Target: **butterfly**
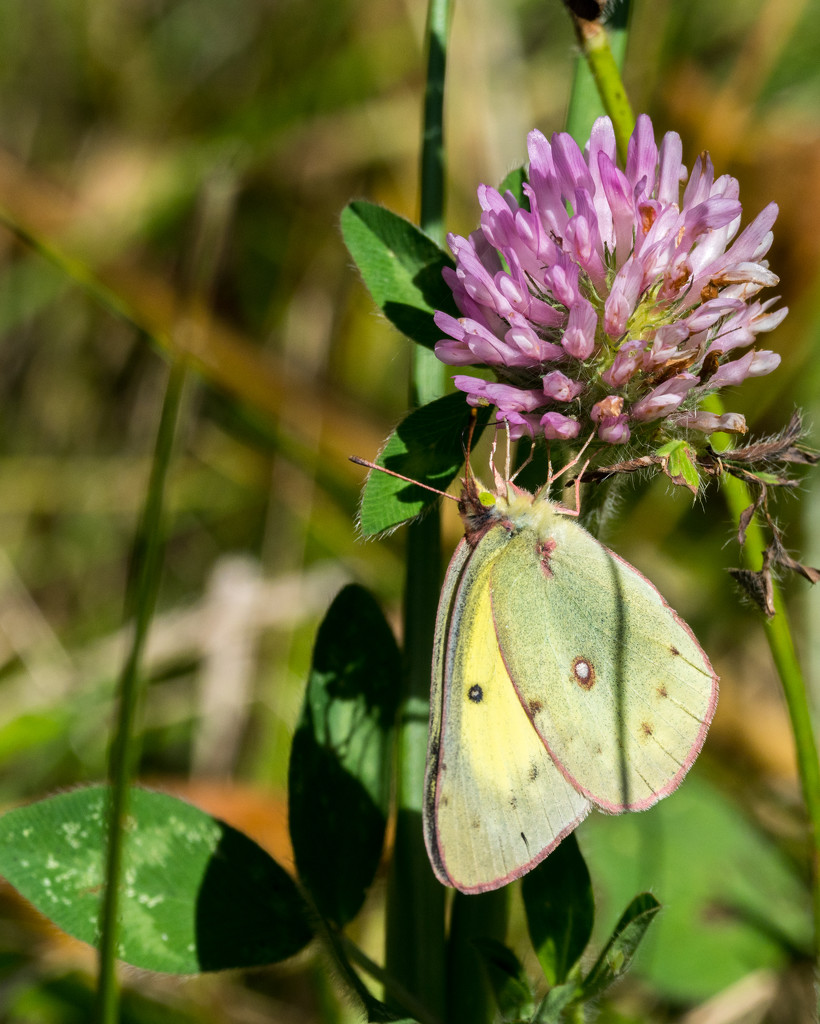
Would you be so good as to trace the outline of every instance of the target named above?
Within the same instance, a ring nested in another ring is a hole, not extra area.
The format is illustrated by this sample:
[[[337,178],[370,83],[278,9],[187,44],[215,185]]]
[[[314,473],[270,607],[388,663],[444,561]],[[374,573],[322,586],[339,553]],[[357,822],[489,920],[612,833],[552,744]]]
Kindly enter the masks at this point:
[[[449,564],[439,602],[434,640],[429,733],[423,812],[425,842],[434,873],[442,883],[471,894],[499,888],[534,868],[596,807],[608,813],[644,810],[675,790],[699,753],[716,707],[719,680],[692,631],[643,574],[596,539],[576,521],[580,476],[576,480],[576,510],[569,509],[547,498],[551,485],[580,455],[533,495],[494,470],[496,490],[488,491],[467,471],[458,505],[466,531]]]

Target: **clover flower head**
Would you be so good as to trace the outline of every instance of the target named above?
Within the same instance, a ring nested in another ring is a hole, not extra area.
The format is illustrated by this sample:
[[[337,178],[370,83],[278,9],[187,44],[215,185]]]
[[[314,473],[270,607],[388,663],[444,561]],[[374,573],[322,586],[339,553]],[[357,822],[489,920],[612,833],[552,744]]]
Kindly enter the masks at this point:
[[[506,421],[513,439],[525,434],[567,439],[595,430],[602,441],[617,445],[643,434],[656,437],[723,430],[745,433],[744,418],[735,412],[719,416],[699,408],[705,396],[719,389],[774,370],[781,359],[775,352],[753,348],[758,334],[774,330],[788,311],[770,309],[777,299],[757,300],[758,292],[778,282],[764,258],[770,247],[777,206],[771,202],[740,234],[741,210],[738,182],[727,174],[716,178],[708,153],[698,156],[691,177],[683,165],[681,137],[669,131],[658,148],[649,116],[640,115],[629,143],[625,169],[617,167],[615,135],[609,118],[596,121],[584,152],[568,134],[556,133],[549,142],[538,130],[528,136],[529,170],[524,204],[487,186],[478,187],[482,224],[468,237],[448,236],[457,267],[443,271],[462,317],[436,312],[435,323],[448,336],[436,344],[436,355],[448,365],[483,365],[495,371],[496,383],[465,374],[453,378],[472,405],[496,405],[498,421]]]

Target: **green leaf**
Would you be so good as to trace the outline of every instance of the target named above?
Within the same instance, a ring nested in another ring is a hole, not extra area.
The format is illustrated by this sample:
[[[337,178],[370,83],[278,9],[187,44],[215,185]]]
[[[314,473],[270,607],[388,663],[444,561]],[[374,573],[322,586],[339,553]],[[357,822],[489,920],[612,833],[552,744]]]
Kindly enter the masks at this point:
[[[798,870],[769,837],[753,826],[744,810],[703,777],[703,766],[696,765],[677,792],[643,813],[614,816],[594,815],[584,823],[581,841],[595,883],[599,922],[606,912],[610,922],[635,892],[651,889],[663,898],[664,909],[638,951],[632,971],[666,998],[679,1003],[704,1002],[758,969],[778,970],[799,955],[811,955],[812,934],[809,890]]]
[[[582,987],[584,999],[590,999],[598,995],[625,973],[649,925],[662,906],[650,893],[642,893],[635,897],[624,912],[598,959],[584,980]]]
[[[43,761],[43,748],[56,741],[60,746],[68,747],[70,743],[68,732],[72,725],[71,708],[64,707],[50,707],[43,711],[35,711],[18,715],[0,727],[0,765],[4,765],[21,754],[36,750],[39,754],[38,763]]]
[[[432,314],[439,309],[455,317],[460,316],[450,289],[442,279],[442,268],[455,266],[452,259],[428,236],[408,220],[382,207],[363,201],[356,201],[348,205],[342,213],[341,224],[344,240],[374,300],[391,322],[404,334],[425,347],[432,348],[443,334],[434,324]]]
[[[506,191],[511,191],[519,205],[525,209],[529,209],[529,201],[523,190],[523,185],[528,181],[526,167],[522,166],[510,171],[505,177],[499,186],[498,190],[503,197]]]
[[[687,442],[680,440],[672,440],[657,449],[656,454],[664,460],[664,471],[674,484],[688,487],[695,495],[699,489],[700,479],[696,465],[696,452]]]
[[[522,965],[514,953],[500,942],[487,938],[476,938],[473,943],[480,956],[503,1020],[528,1017],[532,1015],[535,1006],[531,985]]]
[[[338,594],[318,631],[302,714],[294,736],[289,767],[289,824],[298,873],[322,914],[340,927],[352,919],[360,909],[381,857],[390,794],[391,738],[400,689],[401,665],[399,651],[390,628],[374,599],[361,586],[349,585]]]
[[[457,474],[464,460],[464,447],[472,414],[463,394],[459,392],[448,395],[410,413],[391,434],[376,460],[377,464],[418,482],[444,491]],[[386,473],[373,470],[368,477],[360,507],[360,527],[365,536],[376,535],[413,519],[437,500],[437,496],[429,490]],[[489,419],[491,408],[478,408],[473,440],[475,444]]]
[[[255,843],[234,829],[178,798],[142,789],[132,789],[124,858],[120,958],[135,967],[178,974],[264,965],[287,958],[305,946],[312,934],[302,899],[289,875]],[[0,818],[0,873],[47,917],[72,936],[95,945],[103,881],[102,850],[107,808],[107,787],[90,787],[58,795],[8,812]]]
[[[565,1020],[564,1011],[581,996],[581,991],[576,982],[569,982],[552,988],[540,1005],[532,1019],[533,1024],[562,1024]]]
[[[594,919],[594,901],[590,876],[573,832],[522,881],[522,891],[531,941],[547,980],[551,986],[562,984],[582,954],[591,936]]]

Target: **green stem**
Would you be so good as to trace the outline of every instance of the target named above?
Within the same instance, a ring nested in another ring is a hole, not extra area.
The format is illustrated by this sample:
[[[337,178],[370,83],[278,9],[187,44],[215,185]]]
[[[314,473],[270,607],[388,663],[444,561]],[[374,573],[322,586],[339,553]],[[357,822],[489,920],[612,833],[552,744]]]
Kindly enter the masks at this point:
[[[589,137],[593,123],[604,111],[609,112],[609,106],[605,106],[604,94],[599,88],[599,80],[602,89],[606,89],[608,80],[593,77],[589,58],[585,49],[576,62],[566,121],[566,130],[582,147]],[[607,23],[606,29],[613,58],[617,69],[621,70],[624,65],[628,36],[628,27],[630,12],[630,0],[623,0],[615,6],[611,19]],[[623,85],[613,91],[622,93]],[[627,136],[632,131],[630,126]]]
[[[443,1021],[445,996],[444,889],[432,873],[423,838],[422,813],[429,707],[430,673],[433,637],[440,582],[440,523],[438,514],[430,514],[407,527],[407,567],[404,600],[404,691],[397,730],[396,832],[388,886],[386,972],[405,988],[424,1001],[430,1012]]]
[[[491,938],[501,942],[505,939],[509,906],[510,887],[504,887],[490,892],[470,895],[457,892],[453,898],[447,953],[447,1024],[488,1024],[496,1019],[495,1002],[481,958],[474,944],[475,939]]]
[[[104,284],[81,260],[72,257],[27,228],[16,220],[11,212],[0,206],[0,223],[22,242],[59,270],[89,295],[101,306],[131,326],[158,346],[167,349],[171,349],[170,339],[155,327],[147,325],[135,309],[118,293]]]
[[[383,986],[386,993],[393,995],[399,1004],[421,1024],[441,1024],[440,1018],[431,1016],[426,1005],[405,989],[400,986],[386,971],[371,959],[354,943],[342,931],[335,936],[335,941],[343,952],[346,957]]]
[[[448,35],[451,16],[451,0],[430,0],[427,19],[428,58],[424,105],[424,114],[420,168],[420,227],[439,245],[444,245],[445,169],[444,136],[444,97]],[[413,349],[413,363],[411,373],[411,404],[421,406],[439,397],[444,391],[445,373],[444,366],[431,350],[416,344]]]
[[[775,615],[764,622],[764,630],[785,697],[795,744],[799,776],[810,827],[814,936],[815,956],[820,955],[820,764],[804,677],[797,657],[785,604],[777,580],[772,580]],[[723,494],[734,520],[739,520],[741,513],[751,505],[753,500],[744,482],[725,473],[721,478]],[[748,525],[742,555],[745,565],[755,571],[760,569],[761,558],[767,542],[756,515]],[[726,435],[713,435],[712,442],[718,451],[721,441],[725,448],[730,441]],[[710,402],[710,411],[721,412],[719,401],[713,397]]]
[[[142,655],[155,606],[162,560],[162,522],[165,486],[186,371],[185,362],[179,359],[171,364],[158,432],[151,473],[142,520],[138,531],[133,567],[133,587],[128,599],[135,615],[131,646],[119,680],[117,719],[110,752],[109,769],[110,796],[107,832],[104,890],[100,921],[99,972],[96,1020],[101,1024],[115,1024],[119,1019],[118,1009],[119,997],[116,970],[119,903],[125,829],[129,804],[129,790],[137,759],[137,743],[134,726],[140,694],[139,674]]]
[[[579,43],[605,112],[611,119],[616,136],[619,158],[625,162],[628,141],[635,124],[635,118],[621,76],[620,70],[625,50],[625,26],[628,15],[627,5],[623,4],[619,13],[620,18],[617,55],[613,52],[607,32],[600,21],[586,21],[573,16]],[[580,108],[575,114],[570,108],[572,126],[570,130],[574,137],[578,126],[575,120],[582,116]],[[583,83],[583,73],[578,72],[581,83]]]
[[[448,36],[451,16],[451,0],[429,0],[426,31],[427,35],[428,59],[424,103],[422,147],[420,174],[420,227],[441,245],[444,240],[445,170],[444,133],[444,98]]]
[[[387,973],[405,989],[422,1000],[434,1016],[444,1019],[445,993],[444,890],[431,871],[424,846],[421,815],[425,766],[433,635],[440,584],[440,519],[435,509],[422,520],[407,527],[407,568],[404,601],[404,691],[397,723],[396,833],[388,889],[386,958]],[[438,242],[443,242],[445,177],[444,170],[443,102],[451,0],[430,0],[427,22],[428,58],[420,175],[420,227]],[[410,375],[411,405],[423,405],[444,393],[445,369],[432,352],[415,345]]]

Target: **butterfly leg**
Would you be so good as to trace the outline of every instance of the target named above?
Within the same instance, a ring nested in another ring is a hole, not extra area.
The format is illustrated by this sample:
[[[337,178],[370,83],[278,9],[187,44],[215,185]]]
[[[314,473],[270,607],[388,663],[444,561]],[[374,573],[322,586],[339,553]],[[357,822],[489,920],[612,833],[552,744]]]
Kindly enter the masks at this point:
[[[578,463],[595,435],[593,431],[579,451],[563,468],[553,475],[550,464],[548,466],[548,477],[547,490],[553,482]],[[562,513],[576,517],[580,515],[580,486],[582,477],[592,459],[588,458],[574,480],[575,496],[575,509],[571,509],[561,505],[556,506]]]

